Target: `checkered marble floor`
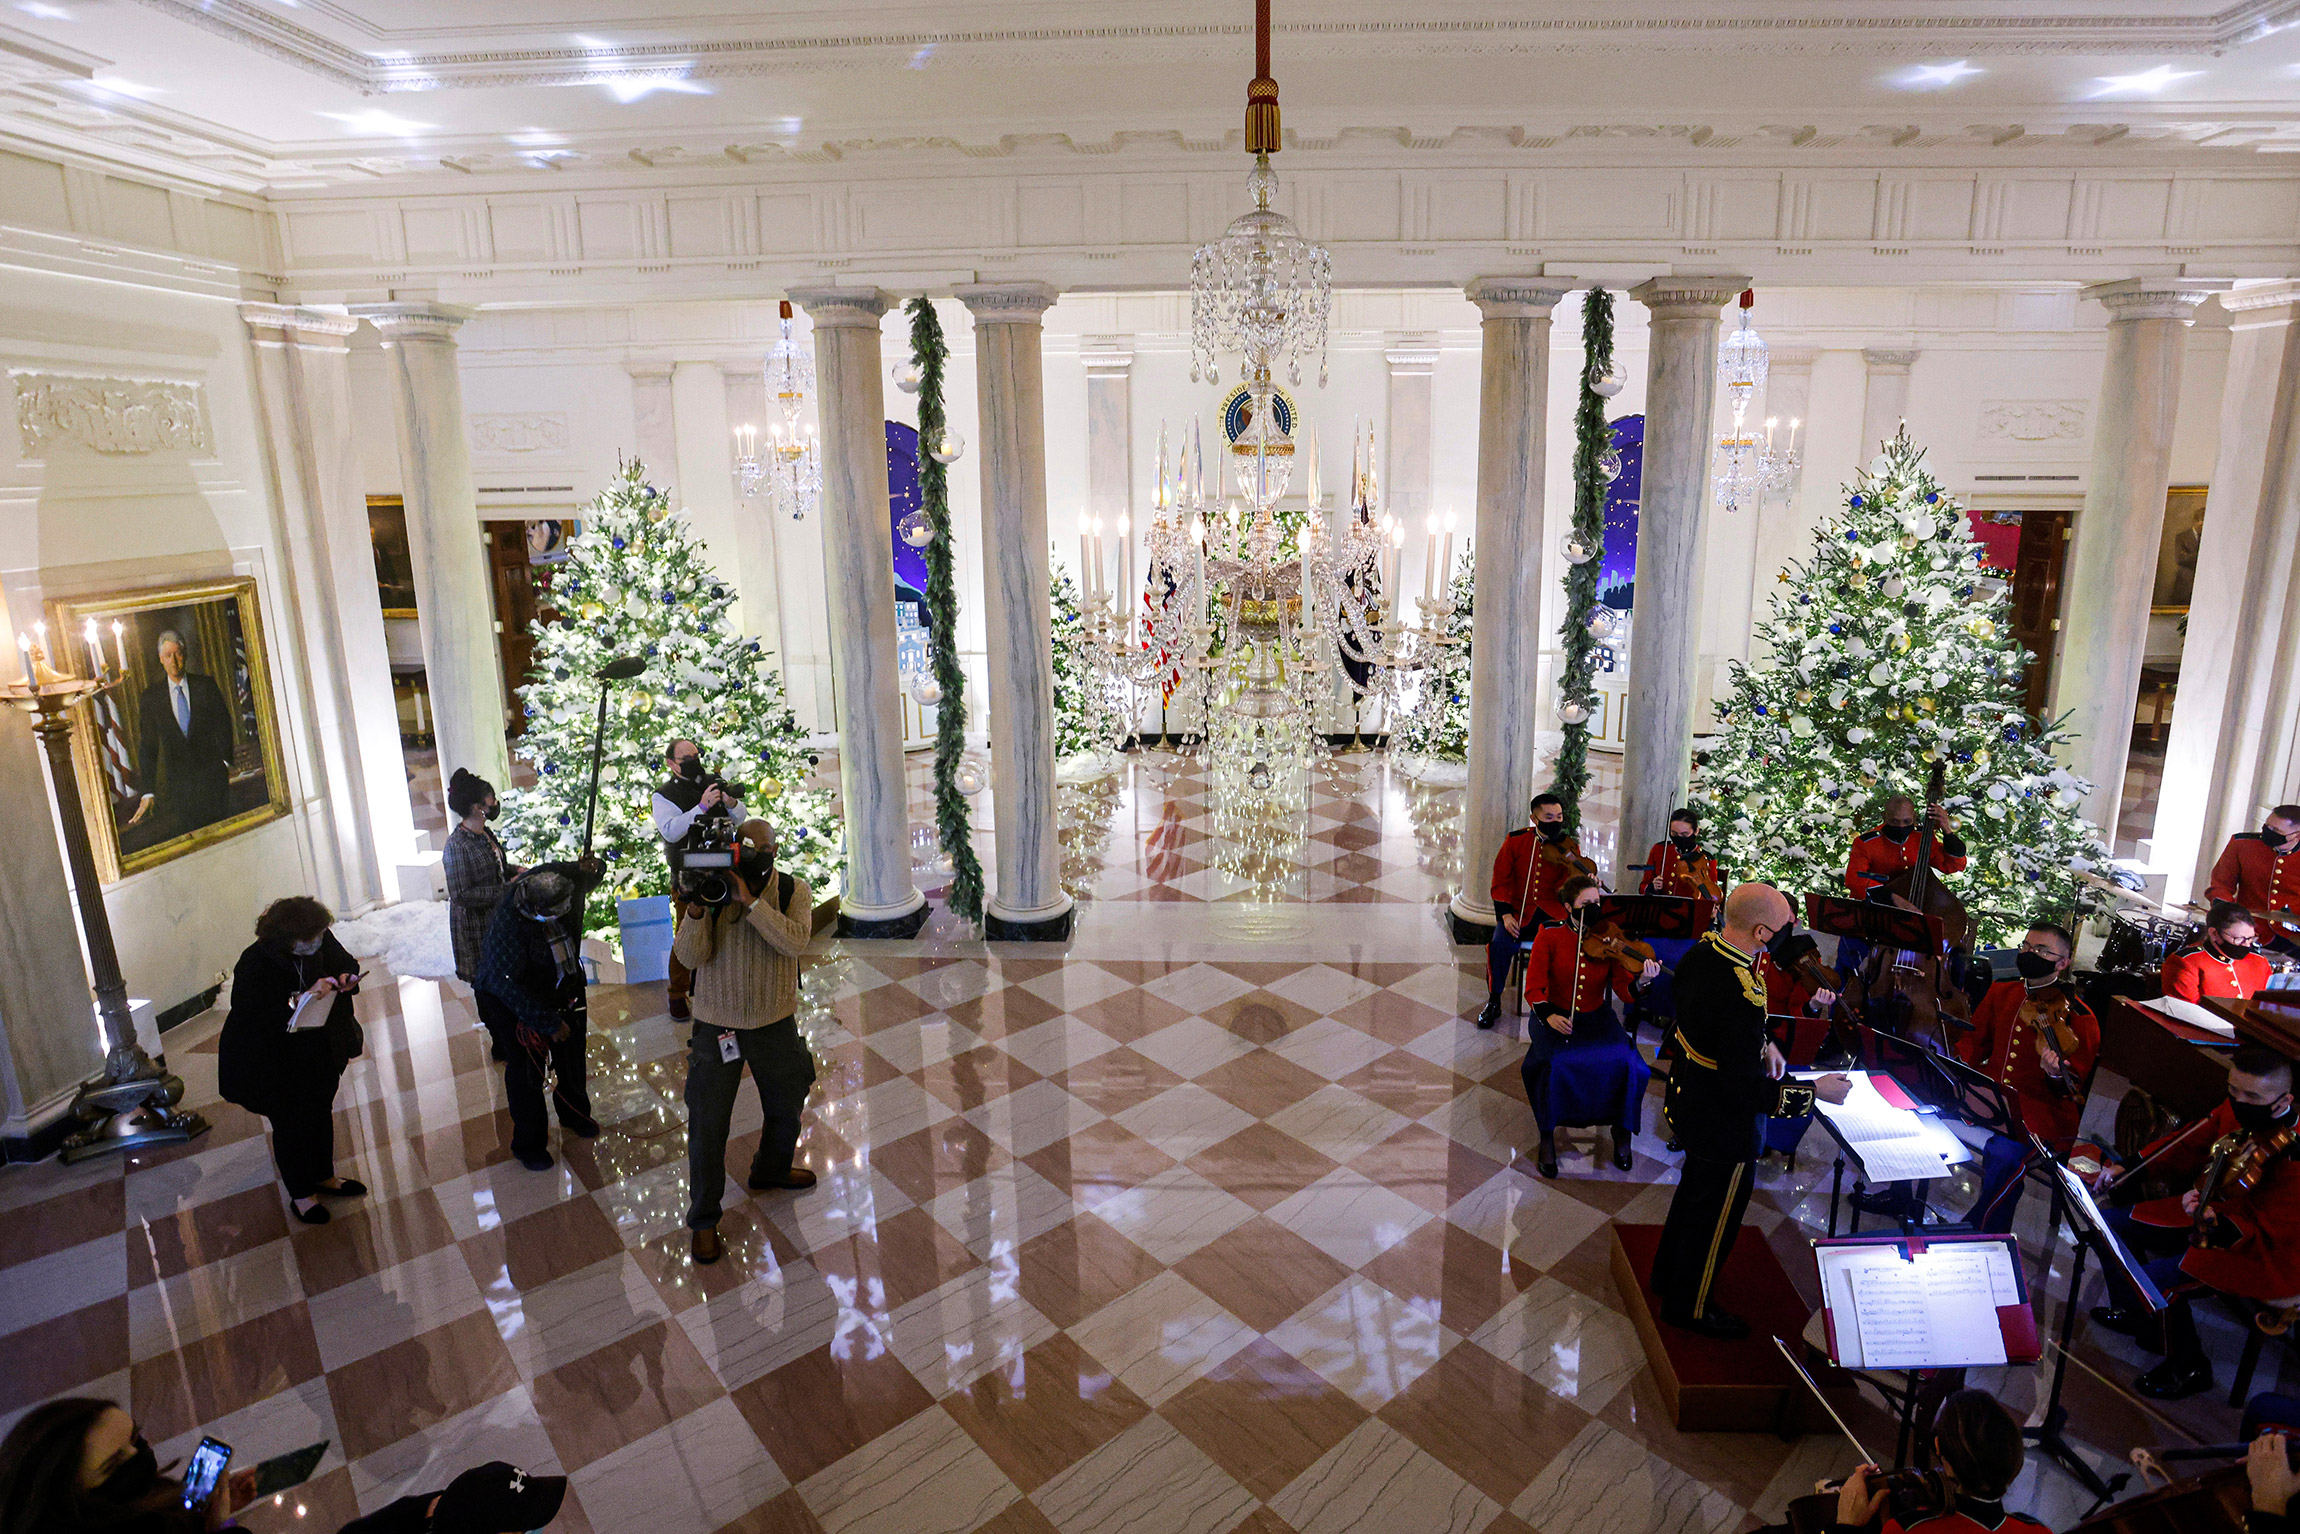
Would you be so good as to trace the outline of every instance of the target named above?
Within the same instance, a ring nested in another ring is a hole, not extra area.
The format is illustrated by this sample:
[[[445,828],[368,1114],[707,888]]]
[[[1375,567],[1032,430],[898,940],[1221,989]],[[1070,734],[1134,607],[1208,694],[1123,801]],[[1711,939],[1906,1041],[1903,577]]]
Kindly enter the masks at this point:
[[[1561,1180],[1536,1176],[1518,1075],[1523,1029],[1474,1030],[1481,955],[1449,946],[1432,905],[1445,887],[1446,797],[1368,771],[1311,808],[1299,898],[1242,898],[1219,882],[1193,773],[1151,758],[1104,791],[1111,823],[1081,832],[1082,923],[1067,951],[969,941],[934,928],[911,943],[823,943],[807,968],[801,1021],[823,1066],[801,1149],[823,1185],[805,1196],[727,1190],[726,1259],[702,1270],[686,1259],[682,1030],[664,1014],[660,985],[596,989],[590,1059],[602,1136],[558,1141],[559,1165],[533,1174],[510,1160],[500,1084],[461,986],[372,974],[359,1002],[370,1045],[338,1096],[338,1168],[374,1190],[317,1229],[289,1220],[259,1121],[214,1099],[213,1014],[169,1034],[169,1054],[214,1130],[184,1148],[0,1174],[0,1419],[67,1391],[123,1400],[166,1459],[213,1432],[253,1459],[324,1438],[334,1443],[314,1482],[243,1518],[254,1529],[326,1528],[490,1457],[571,1477],[562,1531],[920,1534],[942,1531],[1652,1534],[1753,1529],[1853,1455],[1836,1439],[1673,1431],[1609,1274],[1609,1220],[1659,1221],[1676,1174],[1651,1102],[1630,1173],[1613,1171],[1602,1136],[1569,1135]],[[1815,1133],[1794,1165],[1763,1170],[1746,1239],[1771,1241],[1794,1273],[1829,1198],[1828,1143]],[[2171,1435],[2082,1372],[2069,1387],[2081,1436],[2114,1449]],[[2064,1527],[2080,1500],[2058,1470],[2032,1467],[2017,1498]],[[2113,1337],[2080,1349],[2087,1364],[2122,1382],[2138,1356]],[[2234,1418],[2208,1397],[2176,1412],[2200,1436],[2226,1436]],[[2038,1394],[2033,1369],[1982,1372],[2017,1410]],[[744,1166],[760,1120],[746,1094],[729,1163]],[[2066,1270],[2031,1196],[2023,1240]],[[1891,1439],[1874,1411],[1856,1421],[1874,1445]]]

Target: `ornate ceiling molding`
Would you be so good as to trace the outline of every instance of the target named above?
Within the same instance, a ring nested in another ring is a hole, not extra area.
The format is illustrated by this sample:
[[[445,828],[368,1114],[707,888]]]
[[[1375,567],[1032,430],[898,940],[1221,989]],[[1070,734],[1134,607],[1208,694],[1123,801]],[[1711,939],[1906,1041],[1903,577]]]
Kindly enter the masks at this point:
[[[77,444],[108,455],[147,454],[160,451],[212,452],[213,442],[203,383],[14,371],[17,423],[23,455],[30,460],[44,460],[58,445]]]

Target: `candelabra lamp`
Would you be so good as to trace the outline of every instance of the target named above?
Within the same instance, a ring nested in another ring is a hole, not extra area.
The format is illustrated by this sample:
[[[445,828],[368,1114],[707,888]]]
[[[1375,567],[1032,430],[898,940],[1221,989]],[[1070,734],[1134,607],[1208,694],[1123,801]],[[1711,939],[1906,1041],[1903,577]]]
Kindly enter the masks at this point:
[[[19,635],[25,678],[0,687],[0,698],[32,717],[32,730],[46,751],[50,778],[90,964],[96,1004],[107,1049],[103,1072],[80,1085],[70,1111],[77,1125],[64,1141],[60,1157],[68,1163],[103,1154],[185,1142],[211,1127],[200,1114],[179,1110],[185,1083],[146,1053],[137,1041],[74,772],[70,710],[124,679],[104,672],[91,623],[89,648],[94,677],[77,677],[58,672],[48,660],[44,624],[38,641]]]

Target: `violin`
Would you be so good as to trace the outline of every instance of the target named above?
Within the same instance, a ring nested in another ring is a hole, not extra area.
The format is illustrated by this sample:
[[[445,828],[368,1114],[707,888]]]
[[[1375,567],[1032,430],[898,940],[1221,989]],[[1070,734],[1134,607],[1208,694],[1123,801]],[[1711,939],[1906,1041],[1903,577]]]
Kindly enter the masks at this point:
[[[2278,1128],[2260,1135],[2237,1131],[2214,1141],[2208,1161],[2195,1186],[2198,1199],[2191,1230],[2191,1245],[2210,1245],[2219,1235],[2213,1204],[2232,1189],[2250,1194],[2264,1183],[2276,1162],[2291,1155],[2296,1143],[2300,1143],[2300,1126]]]
[[[2018,1012],[2016,1021],[2049,1039],[2063,1064],[2055,1080],[2064,1088],[2073,1089],[2078,1083],[2078,1076],[2072,1061],[2081,1044],[2071,1022],[2073,997],[2065,988],[2056,985],[2042,992],[2030,992]]]
[[[1644,964],[1656,961],[1656,952],[1648,943],[1625,936],[1617,924],[1610,921],[1583,935],[1580,951],[1583,957],[1596,962],[1614,964],[1635,978],[1642,975]]]
[[[1569,876],[1581,875],[1593,878],[1599,877],[1599,869],[1595,860],[1568,850],[1561,843],[1554,843],[1537,833],[1535,855],[1537,859],[1561,870]]]

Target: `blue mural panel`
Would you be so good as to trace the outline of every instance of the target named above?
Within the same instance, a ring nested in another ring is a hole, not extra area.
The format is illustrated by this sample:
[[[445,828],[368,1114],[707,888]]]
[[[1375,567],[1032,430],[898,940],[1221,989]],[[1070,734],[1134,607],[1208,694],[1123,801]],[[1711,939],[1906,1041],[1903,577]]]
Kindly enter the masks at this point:
[[[1607,489],[1604,519],[1604,538],[1598,578],[1598,600],[1603,604],[1626,612],[1633,607],[1637,532],[1641,493],[1642,440],[1645,422],[1642,415],[1629,415],[1610,422],[1612,445],[1622,460],[1622,470]]]

